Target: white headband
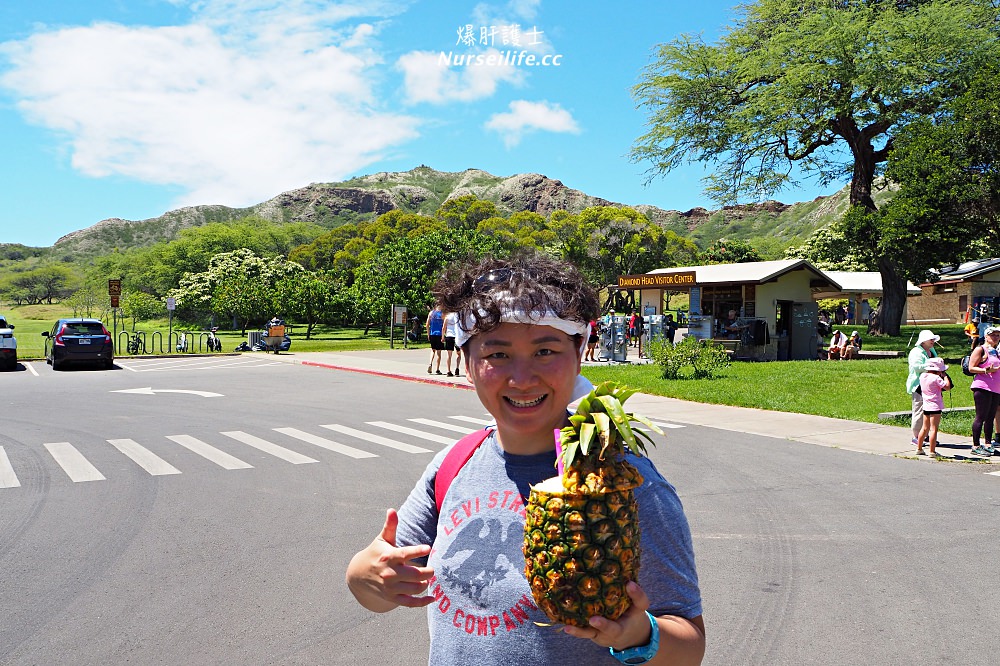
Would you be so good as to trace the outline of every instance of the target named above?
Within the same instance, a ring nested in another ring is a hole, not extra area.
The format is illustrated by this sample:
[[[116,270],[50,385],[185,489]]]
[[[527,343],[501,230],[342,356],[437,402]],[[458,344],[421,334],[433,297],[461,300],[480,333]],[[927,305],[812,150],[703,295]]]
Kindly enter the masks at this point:
[[[552,327],[570,335],[580,335],[586,337],[589,329],[589,323],[578,322],[561,318],[549,309],[542,316],[537,313],[528,313],[522,310],[504,310],[501,316],[501,323],[518,323]],[[474,334],[475,320],[471,313],[458,322],[455,344],[461,348]],[[481,310],[480,315],[486,315]]]

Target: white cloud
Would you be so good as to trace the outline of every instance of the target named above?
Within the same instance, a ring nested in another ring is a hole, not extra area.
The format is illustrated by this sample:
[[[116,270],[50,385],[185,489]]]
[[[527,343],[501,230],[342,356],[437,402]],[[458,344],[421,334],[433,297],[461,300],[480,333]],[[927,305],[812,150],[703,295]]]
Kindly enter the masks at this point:
[[[376,28],[361,19],[391,15],[393,7],[323,2],[316,0],[203,0],[192,5],[196,18],[188,25],[168,27],[129,27],[107,23],[48,31],[0,47],[9,66],[0,83],[17,97],[19,110],[32,122],[61,133],[70,147],[73,167],[92,177],[118,175],[152,183],[178,186],[185,192],[177,205],[217,203],[242,206],[310,182],[338,180],[379,159],[396,146],[417,136],[418,119],[381,108],[370,75],[378,60],[372,42]]]
[[[502,135],[506,147],[510,148],[519,144],[524,134],[539,130],[551,132],[578,134],[580,130],[572,115],[557,104],[551,104],[547,101],[535,102],[517,100],[510,103],[509,112],[495,114],[485,123],[484,128],[496,131]]]
[[[505,62],[505,57],[496,49],[488,49],[478,53],[449,51],[441,52],[413,51],[398,58],[397,67],[404,73],[404,94],[408,102],[441,104],[451,101],[471,101],[492,96],[501,82],[519,83],[523,78],[516,66]]]

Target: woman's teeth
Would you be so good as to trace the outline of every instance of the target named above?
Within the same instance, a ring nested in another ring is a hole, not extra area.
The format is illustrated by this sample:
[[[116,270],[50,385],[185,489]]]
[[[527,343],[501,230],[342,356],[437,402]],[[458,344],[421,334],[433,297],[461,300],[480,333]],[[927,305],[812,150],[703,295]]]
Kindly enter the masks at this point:
[[[528,401],[520,401],[509,397],[505,398],[514,406],[520,408],[524,408],[531,407],[535,406],[539,404],[544,400],[545,396],[543,395],[538,398],[534,400]]]

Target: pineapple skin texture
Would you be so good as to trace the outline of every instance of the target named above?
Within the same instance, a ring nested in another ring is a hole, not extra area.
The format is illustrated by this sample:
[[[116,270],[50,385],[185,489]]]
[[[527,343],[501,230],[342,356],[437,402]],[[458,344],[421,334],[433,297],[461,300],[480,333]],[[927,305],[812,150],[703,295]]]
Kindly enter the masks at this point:
[[[525,574],[538,607],[554,622],[587,628],[589,617],[602,616],[615,621],[632,605],[625,589],[627,581],[637,581],[640,565],[640,534],[637,503],[632,489],[642,483],[642,476],[628,463],[619,462],[620,467],[610,474],[605,470],[571,470],[564,479],[565,493],[548,493],[532,488],[527,505],[524,542]]]

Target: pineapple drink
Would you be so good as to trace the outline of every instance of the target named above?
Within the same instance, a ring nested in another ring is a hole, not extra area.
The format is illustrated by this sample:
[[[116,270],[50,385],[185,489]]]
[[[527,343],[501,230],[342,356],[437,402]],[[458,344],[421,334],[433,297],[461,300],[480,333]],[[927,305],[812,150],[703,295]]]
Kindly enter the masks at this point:
[[[645,444],[639,437],[653,443],[645,432],[631,429],[630,421],[638,421],[663,434],[644,417],[624,412],[622,404],[634,391],[614,382],[604,382],[580,401],[577,411],[570,419],[570,425],[558,431],[557,460],[560,474],[532,487],[527,505],[524,542],[525,574],[537,604],[554,622],[587,627],[589,618],[597,615],[616,620],[632,605],[625,589],[628,580],[638,580],[640,561],[640,536],[638,510],[633,490],[644,481],[638,471],[624,459],[626,448],[639,456],[645,452]]]

